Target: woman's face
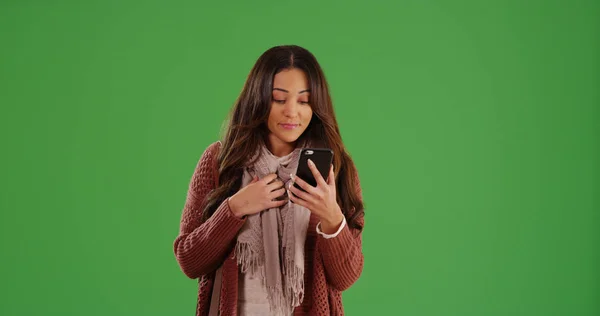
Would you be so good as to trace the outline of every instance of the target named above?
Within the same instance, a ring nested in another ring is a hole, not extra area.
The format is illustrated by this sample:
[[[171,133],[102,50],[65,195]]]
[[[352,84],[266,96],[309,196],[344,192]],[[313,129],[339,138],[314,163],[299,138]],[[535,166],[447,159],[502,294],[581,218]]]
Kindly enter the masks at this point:
[[[271,108],[267,124],[269,131],[269,140],[272,146],[288,146],[294,144],[306,129],[311,120],[313,112],[309,101],[310,94],[307,77],[302,70],[293,68],[284,70],[276,74],[274,78]]]

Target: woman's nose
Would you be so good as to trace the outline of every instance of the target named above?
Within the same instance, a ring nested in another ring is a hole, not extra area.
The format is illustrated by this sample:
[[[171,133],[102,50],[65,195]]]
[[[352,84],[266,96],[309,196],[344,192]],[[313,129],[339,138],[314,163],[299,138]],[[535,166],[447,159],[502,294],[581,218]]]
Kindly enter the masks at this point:
[[[285,105],[283,111],[284,115],[291,117],[294,117],[296,114],[298,105],[296,101],[287,101]]]

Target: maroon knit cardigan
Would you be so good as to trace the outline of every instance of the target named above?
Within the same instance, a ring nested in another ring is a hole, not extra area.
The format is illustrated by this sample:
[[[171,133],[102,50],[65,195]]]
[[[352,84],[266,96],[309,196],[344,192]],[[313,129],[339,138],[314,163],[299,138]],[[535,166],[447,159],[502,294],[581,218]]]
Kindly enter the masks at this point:
[[[181,219],[179,236],[174,240],[174,252],[181,269],[186,276],[193,279],[198,278],[199,288],[197,300],[196,316],[208,315],[215,273],[216,269],[222,265],[222,282],[219,311],[221,316],[233,316],[237,314],[238,285],[238,267],[233,253],[237,235],[246,220],[233,216],[226,199],[208,220],[201,222],[201,215],[206,203],[206,195],[217,186],[218,173],[216,166],[216,158],[220,145],[217,141],[208,147],[200,158],[190,182],[186,200]],[[345,226],[338,236],[327,240],[315,232],[318,218],[311,214],[305,245],[305,296],[302,304],[294,310],[294,315],[344,315],[341,292],[349,288],[360,276],[363,268],[364,260],[362,249],[362,228],[364,224],[364,214],[358,218],[358,229]],[[358,195],[362,200],[362,193],[358,184]]]

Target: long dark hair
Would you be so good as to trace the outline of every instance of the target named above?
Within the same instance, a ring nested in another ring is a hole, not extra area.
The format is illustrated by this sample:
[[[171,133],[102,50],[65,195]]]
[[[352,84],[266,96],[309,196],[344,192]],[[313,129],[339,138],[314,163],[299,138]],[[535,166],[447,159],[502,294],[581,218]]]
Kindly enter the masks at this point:
[[[311,89],[310,102],[313,114],[310,124],[298,141],[309,139],[312,144],[332,149],[334,153],[334,168],[336,175],[337,200],[350,226],[360,228],[356,219],[365,211],[358,193],[357,173],[354,163],[344,147],[335,116],[327,82],[320,66],[313,54],[301,47],[294,45],[272,47],[261,55],[250,72],[241,93],[235,103],[229,118],[218,157],[219,186],[208,195],[206,207],[203,212],[203,220],[208,219],[225,199],[237,192],[241,186],[243,167],[254,162],[248,162],[248,157],[253,157],[259,146],[263,145],[268,134],[266,123],[270,112],[274,76],[282,70],[296,68],[305,71]]]

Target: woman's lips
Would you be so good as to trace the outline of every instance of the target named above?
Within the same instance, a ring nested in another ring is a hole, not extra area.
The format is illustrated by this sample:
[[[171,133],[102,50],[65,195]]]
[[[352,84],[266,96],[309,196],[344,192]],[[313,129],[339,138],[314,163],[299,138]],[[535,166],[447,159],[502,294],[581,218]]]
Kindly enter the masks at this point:
[[[292,124],[284,123],[280,123],[280,124],[284,129],[291,130],[296,129],[294,128],[298,127],[298,124]]]

